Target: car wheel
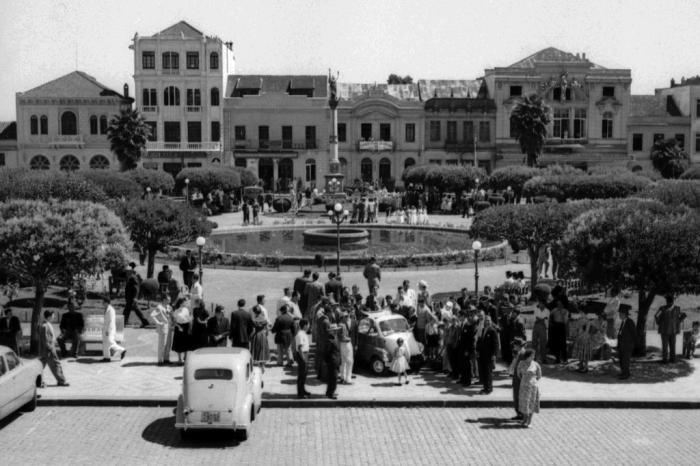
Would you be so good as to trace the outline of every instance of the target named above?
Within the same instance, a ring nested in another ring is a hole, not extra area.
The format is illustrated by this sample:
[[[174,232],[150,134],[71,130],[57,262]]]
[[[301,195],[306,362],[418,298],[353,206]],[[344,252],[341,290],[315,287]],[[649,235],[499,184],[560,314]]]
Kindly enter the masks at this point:
[[[371,367],[373,372],[377,375],[381,375],[385,372],[386,368],[386,364],[380,358],[376,357],[374,357],[371,361]]]
[[[38,389],[34,388],[33,396],[31,400],[22,407],[22,410],[25,411],[30,412],[35,410],[37,406],[37,390]]]
[[[236,436],[239,441],[244,441],[248,440],[248,430],[246,429],[240,429],[235,431]]]

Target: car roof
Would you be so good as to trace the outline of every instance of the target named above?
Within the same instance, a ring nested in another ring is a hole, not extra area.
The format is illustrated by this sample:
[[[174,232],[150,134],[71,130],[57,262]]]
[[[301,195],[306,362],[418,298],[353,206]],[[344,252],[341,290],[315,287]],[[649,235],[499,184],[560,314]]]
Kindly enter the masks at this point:
[[[9,347],[2,345],[0,345],[0,355],[1,355],[12,352],[14,351]]]
[[[214,366],[232,368],[244,367],[251,359],[250,353],[247,349],[243,348],[213,347],[201,348],[193,352],[188,353],[186,361],[186,369],[193,370],[197,368]]]

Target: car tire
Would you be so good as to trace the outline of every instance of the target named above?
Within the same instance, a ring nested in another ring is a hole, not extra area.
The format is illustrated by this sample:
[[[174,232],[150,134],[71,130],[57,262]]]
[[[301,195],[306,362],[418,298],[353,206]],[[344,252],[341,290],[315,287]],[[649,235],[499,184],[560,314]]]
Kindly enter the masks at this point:
[[[32,399],[21,408],[21,410],[27,412],[31,412],[35,410],[37,406],[37,401],[38,397],[37,394],[37,390],[38,389],[34,388]]]
[[[239,429],[235,431],[235,434],[236,438],[240,441],[244,441],[248,440],[248,430],[246,429]]]
[[[370,362],[373,373],[377,375],[381,375],[385,373],[386,369],[386,364],[380,358],[376,356],[372,358]]]

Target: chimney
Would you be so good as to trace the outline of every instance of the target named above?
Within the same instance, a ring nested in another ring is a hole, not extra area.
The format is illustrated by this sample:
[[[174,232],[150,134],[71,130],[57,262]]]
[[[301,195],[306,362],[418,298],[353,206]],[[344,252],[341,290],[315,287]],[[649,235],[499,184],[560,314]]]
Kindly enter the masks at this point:
[[[125,83],[123,87],[123,94],[125,98],[128,98],[129,96],[129,88],[128,84]]]

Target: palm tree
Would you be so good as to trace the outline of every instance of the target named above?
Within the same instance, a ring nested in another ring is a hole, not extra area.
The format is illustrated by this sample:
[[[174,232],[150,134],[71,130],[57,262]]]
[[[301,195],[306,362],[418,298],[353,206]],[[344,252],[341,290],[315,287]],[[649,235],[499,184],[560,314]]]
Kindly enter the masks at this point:
[[[527,166],[535,166],[544,145],[547,133],[547,126],[550,122],[550,109],[538,95],[532,93],[532,95],[520,98],[513,111],[510,116],[511,126],[515,132],[515,136],[520,145],[522,153],[527,155]]]
[[[689,156],[679,145],[678,141],[674,138],[668,139],[659,139],[655,141],[651,150],[651,157],[654,168],[661,173],[664,178],[678,178],[682,173],[690,167],[690,160]]]
[[[121,110],[120,115],[115,115],[111,120],[107,131],[107,135],[110,142],[110,148],[117,156],[122,171],[130,170],[135,168],[141,157],[142,152],[151,133],[150,126],[145,122],[145,118],[136,110],[130,108]]]

